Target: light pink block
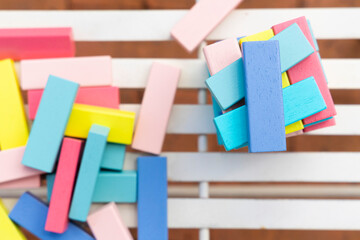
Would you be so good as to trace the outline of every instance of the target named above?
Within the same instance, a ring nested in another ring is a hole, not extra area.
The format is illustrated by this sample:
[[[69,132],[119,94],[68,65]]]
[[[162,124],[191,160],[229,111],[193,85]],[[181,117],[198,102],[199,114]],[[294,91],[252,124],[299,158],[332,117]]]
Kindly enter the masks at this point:
[[[214,75],[215,74],[224,68],[237,60],[242,56],[238,42],[236,38],[231,38],[206,46],[203,50],[209,71],[210,71],[210,75]]]
[[[25,149],[25,147],[17,147],[19,148],[14,148],[9,150],[5,150],[0,152],[0,183],[2,183],[20,179],[28,177],[35,176],[42,174],[44,172],[28,167],[25,166],[21,163]]]
[[[110,108],[118,109],[120,103],[119,88],[115,87],[83,87],[79,88],[75,102],[81,104],[91,105]],[[44,90],[30,90],[27,92],[28,100],[29,119],[34,121],[36,114],[40,102],[43,91]]]
[[[303,119],[304,125],[310,124],[319,121],[336,115],[336,112],[333,100],[327,84],[326,80],[320,61],[319,57],[317,55],[316,49],[305,17],[301,17],[273,26],[273,28],[275,35],[291,25],[297,23],[305,36],[314,48],[315,52],[305,59],[293,67],[288,70],[288,74],[291,84],[293,84],[312,76],[314,77],[316,82],[325,101],[327,108],[324,110],[307,118]]]
[[[335,126],[336,124],[335,118],[333,118],[326,121],[322,122],[319,123],[305,128],[304,131],[305,133],[308,132],[314,131],[320,129],[332,126]]]
[[[16,180],[11,181],[2,183],[0,183],[0,189],[9,189],[28,188],[39,188],[41,185],[41,179],[40,175],[36,176],[33,176]]]
[[[148,80],[147,86],[144,94],[133,141],[132,148],[138,150],[155,154],[160,154],[165,136],[169,118],[173,103],[180,75],[180,69],[178,68],[160,63],[153,63]]]
[[[303,130],[298,130],[300,131],[296,131],[291,133],[286,134],[286,138],[292,137],[296,136],[301,135],[303,134]]]
[[[87,221],[91,230],[93,234],[97,240],[134,240],[128,228],[123,222],[121,218],[117,207],[115,203],[111,202],[88,216]]]
[[[81,153],[82,145],[83,141],[75,139],[69,138],[64,138],[61,150],[52,193],[47,217],[45,226],[45,230],[57,233],[63,233],[67,229],[68,223],[68,217],[71,200],[79,161]]]
[[[211,32],[216,26],[220,24],[223,19],[234,9],[243,1],[241,0],[202,0],[197,2],[181,20],[172,28],[171,33],[172,37],[176,39],[188,52],[192,52]]]
[[[71,58],[51,59],[29,60],[23,60],[20,65],[21,77],[21,86],[23,90],[37,89],[41,89],[45,88],[49,75],[53,75],[59,77],[78,83],[83,87],[86,86],[108,86],[112,84],[112,64],[110,56],[96,56],[94,57],[83,57]]]

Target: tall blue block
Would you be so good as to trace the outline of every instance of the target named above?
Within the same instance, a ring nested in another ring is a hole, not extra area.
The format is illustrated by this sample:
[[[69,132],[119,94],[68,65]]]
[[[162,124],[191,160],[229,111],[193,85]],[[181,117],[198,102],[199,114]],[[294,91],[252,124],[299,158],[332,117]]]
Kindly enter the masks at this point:
[[[168,240],[167,214],[167,165],[165,157],[139,157],[137,162],[138,166],[138,240]]]
[[[22,163],[27,166],[46,172],[52,172],[55,164],[63,137],[78,89],[79,84],[50,75],[47,84],[43,93],[36,117],[31,130],[23,158]]]
[[[122,144],[110,143],[108,142],[106,145],[101,164],[101,168],[106,169],[118,171],[120,171],[123,169],[124,159],[125,159],[126,145]]]

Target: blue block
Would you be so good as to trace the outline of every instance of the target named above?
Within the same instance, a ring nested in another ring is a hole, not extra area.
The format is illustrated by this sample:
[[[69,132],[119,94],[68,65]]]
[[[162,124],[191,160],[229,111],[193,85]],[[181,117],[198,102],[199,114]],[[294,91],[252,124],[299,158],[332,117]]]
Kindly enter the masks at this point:
[[[307,20],[307,23],[312,37],[315,47],[316,51],[319,52],[319,47],[316,39],[314,34],[309,20]]]
[[[209,78],[205,82],[211,93],[215,98],[222,110],[226,110],[237,102],[241,100],[245,96],[244,85],[244,73],[243,62],[242,57]]]
[[[65,232],[61,234],[45,231],[45,225],[48,212],[48,206],[29,192],[25,192],[20,198],[10,213],[9,216],[13,221],[19,225],[24,228],[37,237],[43,240],[93,240],[95,239],[78,226],[71,222],[68,225],[68,227]]]
[[[100,168],[101,162],[105,148],[110,128],[94,124],[93,124],[90,129],[87,140],[85,146],[83,155],[73,195],[69,214],[69,218],[79,221],[86,221],[87,217],[91,204],[97,178]]]
[[[299,27],[296,23],[295,23],[290,26],[276,35],[269,40],[278,40],[279,42],[280,55],[281,71],[282,73],[286,71],[309,56],[315,51]]]
[[[138,223],[138,240],[168,240],[167,213],[167,165],[165,157],[139,157],[137,162],[138,170]]]
[[[243,51],[245,74],[246,101],[248,116],[248,136],[249,152],[286,151],[286,145],[284,113],[284,108],[282,92],[282,82],[280,66],[280,62],[279,41],[264,41],[260,42],[243,42]]]
[[[213,96],[212,98],[212,102],[214,117],[215,118],[222,115],[222,111],[221,109],[214,98]],[[223,142],[221,136],[217,130],[216,131],[217,138],[218,144],[219,145],[223,145]]]
[[[101,164],[101,168],[106,169],[120,171],[124,168],[123,167],[125,157],[126,145],[122,144],[111,143],[107,143],[106,145]]]
[[[52,172],[55,164],[64,134],[73,105],[78,90],[79,84],[50,75],[47,84],[43,93],[36,117],[31,130],[23,158],[22,163],[27,166],[46,172]]]

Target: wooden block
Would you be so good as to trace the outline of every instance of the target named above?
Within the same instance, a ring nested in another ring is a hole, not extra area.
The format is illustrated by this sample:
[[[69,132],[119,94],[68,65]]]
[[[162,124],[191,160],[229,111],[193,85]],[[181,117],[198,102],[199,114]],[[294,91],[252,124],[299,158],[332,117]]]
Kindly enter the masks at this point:
[[[9,215],[10,219],[17,223],[20,226],[24,228],[31,233],[37,237],[41,239],[64,240],[95,240],[90,235],[73,223],[69,223],[69,225],[67,229],[64,233],[60,234],[48,232],[44,229],[46,218],[48,211],[47,205],[29,192],[25,192],[20,198],[12,210]]]
[[[75,101],[75,103],[91,105],[95,106],[111,108],[118,109],[120,104],[119,89],[116,87],[81,87],[78,91]],[[43,93],[43,90],[40,89],[36,90],[27,90],[28,103],[29,119],[34,121],[36,114],[37,110],[40,103],[41,97]]]
[[[112,84],[112,64],[110,56],[97,56],[95,57],[81,57],[73,58],[53,59],[27,60],[21,61],[20,67],[21,73],[21,86],[23,90],[37,89],[41,89],[45,87],[49,75],[53,75],[70,80],[79,84],[83,87],[90,86],[107,86]]]
[[[26,240],[25,236],[23,234],[17,226],[12,222],[8,216],[8,212],[1,199],[0,200],[0,239],[9,240]]]
[[[107,143],[105,149],[102,161],[101,162],[101,168],[106,169],[121,171],[123,169],[124,159],[125,159],[126,145],[121,144]]]
[[[22,161],[24,165],[47,172],[52,172],[56,161],[65,130],[77,92],[79,85],[73,82],[50,75],[40,103],[36,118],[33,124]]]
[[[167,211],[167,159],[164,157],[139,157],[137,161],[138,171],[138,205],[137,203],[138,211],[137,210],[138,218],[138,240],[144,240],[152,239],[161,240],[168,240]]]
[[[68,138],[64,138],[60,153],[58,166],[53,189],[52,197],[50,201],[45,227],[45,230],[50,232],[61,233],[65,232],[68,226],[68,217],[70,205],[78,167],[79,160],[81,153],[83,141],[75,139]]]
[[[296,136],[301,135],[303,134],[303,130],[297,130],[299,131],[292,132],[286,135],[287,138]]]
[[[114,109],[100,107],[80,104],[74,104],[66,129],[65,134],[66,136],[78,138],[87,138],[88,133],[92,125],[96,124],[108,127],[110,128],[110,132],[108,137],[108,141],[113,143],[126,144],[131,144],[132,140],[133,131],[135,118],[135,113],[131,112]]]
[[[257,33],[249,36],[244,37],[239,39],[239,44],[242,48],[242,44],[245,42],[254,41],[266,41],[275,36],[272,29],[269,29],[262,32]]]
[[[222,115],[222,111],[220,107],[214,98],[213,96],[212,98],[212,102],[214,117],[215,118]],[[218,143],[218,145],[223,145],[223,143],[220,133],[216,130],[217,139]]]
[[[334,117],[330,117],[330,118],[325,119],[309,124],[304,126],[305,128],[308,127],[321,123],[329,120],[333,118]]]
[[[87,221],[91,230],[93,234],[97,240],[110,240],[108,239],[117,240],[134,240],[129,230],[123,221],[119,213],[119,211],[115,203],[111,202],[106,205],[88,216]]]
[[[332,126],[335,126],[336,124],[335,118],[331,118],[327,120],[311,126],[305,128],[304,130],[305,134],[307,132],[313,131],[324,128]]]
[[[247,42],[243,43],[244,66],[245,72],[245,86],[248,122],[248,133],[249,152],[286,151],[286,146],[284,112],[283,96],[280,63],[279,41],[263,41],[261,42]]]
[[[319,52],[319,47],[317,41],[313,32],[313,30],[311,24],[309,20],[307,20],[307,22],[309,29],[314,45],[316,51]]]
[[[82,158],[80,167],[74,191],[70,210],[69,215],[70,218],[79,221],[86,221],[87,216],[90,208],[97,178],[100,168],[100,166],[107,140],[109,134],[110,128],[94,124],[92,125],[88,135],[84,151]]]
[[[180,70],[181,69],[160,63],[153,63],[148,80],[141,106],[132,146],[134,149],[155,154],[160,154],[165,136],[166,130],[174,99],[180,74]]]
[[[300,130],[304,129],[304,126],[301,120],[299,121],[298,121],[286,126],[285,129],[285,134],[287,134],[287,135]]]
[[[18,147],[20,148],[15,148],[3,151],[0,152],[0,183],[2,183],[29,177],[36,176],[37,176],[43,173],[43,172],[36,169],[30,168],[25,166],[21,163],[25,149],[25,147]]]
[[[223,1],[211,0],[206,1],[198,1],[178,23],[172,28],[171,32],[171,36],[177,40],[188,52],[192,52],[207,36],[226,16],[242,2],[242,0],[231,0]]]
[[[40,175],[36,175],[38,176],[34,176],[20,179],[6,182],[2,183],[0,183],[0,189],[16,189],[23,188],[21,189],[28,188],[39,188],[41,185],[41,179]]]
[[[25,146],[28,139],[29,133],[24,107],[23,101],[16,74],[13,61],[9,59],[0,61],[0,131],[0,149],[5,150],[22,146]],[[0,43],[1,41],[1,35],[0,36]]]
[[[9,58],[16,60],[27,59],[48,58],[71,57],[75,56],[75,45],[73,39],[72,28],[10,28],[8,29],[0,29],[0,59]]]

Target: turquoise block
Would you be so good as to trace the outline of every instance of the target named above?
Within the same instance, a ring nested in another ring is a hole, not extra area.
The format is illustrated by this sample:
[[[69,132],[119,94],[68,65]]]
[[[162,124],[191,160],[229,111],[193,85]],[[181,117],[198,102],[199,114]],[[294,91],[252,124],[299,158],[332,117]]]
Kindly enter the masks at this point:
[[[269,40],[279,40],[280,54],[281,72],[283,73],[312,54],[315,51],[311,45],[299,27],[299,26],[295,23],[290,26],[276,35]]]
[[[69,218],[79,221],[86,221],[92,200],[93,195],[100,167],[101,162],[105,148],[110,128],[94,124],[93,124],[90,129],[87,140],[85,146],[83,155],[74,191],[71,205],[69,214]]]
[[[33,123],[27,144],[22,161],[23,165],[46,172],[52,172],[54,168],[67,124],[79,86],[79,84],[60,78],[50,75],[44,91],[41,100],[34,123]]]
[[[309,20],[307,20],[307,23],[312,37],[315,47],[316,51],[319,52],[319,48],[318,43],[313,32],[313,30]]]
[[[214,115],[214,118],[219,116],[222,115],[222,111],[221,109],[214,98],[213,96],[212,98],[212,103]],[[223,145],[223,142],[221,136],[217,130],[216,130],[218,145]]]
[[[328,83],[328,78],[327,80],[326,74],[324,70],[323,63],[322,65],[322,60],[319,52],[317,52],[317,55],[319,59],[322,69],[323,72],[325,77],[326,82]]]
[[[306,125],[303,126],[306,127],[307,127],[318,124],[319,123],[324,122],[333,118],[334,117],[331,117],[324,119],[308,124]]]
[[[56,174],[54,173],[49,173],[51,174],[47,174],[46,177],[47,193],[47,199],[49,203],[50,201],[54,183]]]
[[[241,58],[236,61],[223,69],[209,78],[205,82],[211,93],[214,97],[222,110],[226,110],[237,102],[244,98],[245,93],[244,86],[244,70],[242,58]]]
[[[106,145],[101,164],[101,168],[120,171],[123,169],[124,159],[125,157],[126,145],[120,144],[111,143],[107,143]]]

